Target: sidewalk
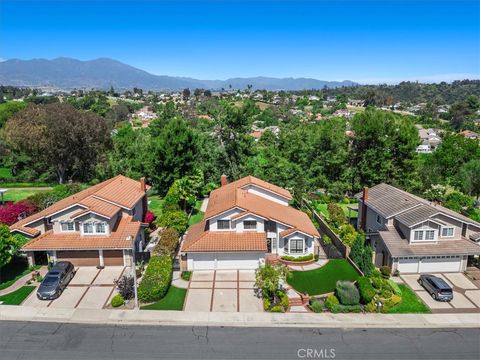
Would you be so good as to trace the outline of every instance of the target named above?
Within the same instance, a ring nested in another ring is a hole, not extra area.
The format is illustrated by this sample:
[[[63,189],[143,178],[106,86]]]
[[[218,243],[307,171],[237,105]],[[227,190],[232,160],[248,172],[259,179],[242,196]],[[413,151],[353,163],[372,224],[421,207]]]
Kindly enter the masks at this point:
[[[244,327],[279,327],[352,328],[474,328],[480,327],[480,314],[405,314],[401,315],[385,314],[341,314],[287,313],[283,314],[273,313],[239,313],[197,312],[130,310],[101,310],[46,308],[38,308],[23,306],[16,306],[0,305],[0,320],[75,323],[100,324],[184,326],[221,326]]]

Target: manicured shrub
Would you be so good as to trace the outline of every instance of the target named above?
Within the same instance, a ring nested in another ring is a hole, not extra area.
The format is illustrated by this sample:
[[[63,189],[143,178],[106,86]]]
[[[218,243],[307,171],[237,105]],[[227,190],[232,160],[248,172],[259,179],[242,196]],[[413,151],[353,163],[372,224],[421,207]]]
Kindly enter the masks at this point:
[[[377,269],[373,269],[375,270],[372,270],[370,277],[382,277],[382,276],[381,272]]]
[[[381,268],[380,266],[380,271],[382,275],[385,279],[388,279],[390,276],[391,272],[391,268],[388,266],[382,266]]]
[[[370,276],[374,269],[374,265],[372,261],[372,256],[373,250],[371,246],[365,244],[365,235],[358,233],[356,238],[352,245],[351,250],[350,256],[364,274],[366,276]]]
[[[153,254],[158,256],[165,255],[170,255],[174,253],[178,245],[179,240],[179,236],[178,232],[174,229],[170,228],[165,228],[160,234],[159,240],[157,244],[153,250]]]
[[[402,299],[400,296],[396,295],[392,295],[388,300],[384,302],[382,310],[382,313],[388,313],[391,309],[402,301]]]
[[[187,228],[188,224],[188,217],[186,213],[178,208],[176,209],[172,209],[164,210],[161,215],[155,222],[160,226],[166,228],[170,228],[176,230],[179,234],[183,234]]]
[[[380,277],[372,277],[371,279],[372,284],[375,289],[381,289],[384,285],[385,287],[385,279],[384,279]]]
[[[365,304],[369,303],[373,298],[375,296],[376,292],[371,283],[370,279],[365,277],[360,277],[357,281],[357,286],[359,291],[361,303]]]
[[[340,226],[338,234],[341,239],[343,243],[350,247],[352,247],[355,240],[357,236],[357,233],[354,227],[350,224],[345,224]]]
[[[112,298],[111,303],[112,307],[116,308],[124,304],[124,299],[119,293]]]
[[[316,299],[311,299],[310,302],[310,307],[312,311],[316,313],[320,313],[323,312],[324,304],[324,303]]]
[[[284,312],[284,308],[282,306],[278,305],[274,306],[270,309],[270,312]]]
[[[393,291],[395,295],[402,296],[402,292],[398,284],[391,280],[388,280],[388,283]]]
[[[282,256],[281,259],[287,261],[300,262],[314,260],[314,255],[312,254],[310,254],[308,255],[296,257],[292,256]]]
[[[339,305],[339,301],[337,297],[333,294],[329,294],[325,302],[325,306],[328,310],[332,311],[332,310],[335,306]]]
[[[288,308],[289,306],[289,300],[288,295],[284,292],[280,290],[278,291],[277,292],[277,296],[280,300],[280,305],[284,308],[285,312]]]
[[[359,305],[346,305],[338,304],[333,307],[331,311],[334,313],[359,313],[362,311],[362,307]]]
[[[192,272],[188,271],[183,271],[181,274],[181,278],[186,281],[189,281],[191,277]]]
[[[367,312],[373,313],[377,311],[377,306],[375,300],[373,300],[364,306],[364,310]]]
[[[158,301],[164,297],[167,292],[171,282],[173,266],[172,259],[170,256],[152,256],[150,260],[138,289],[138,296],[141,301],[146,302],[151,302]]]
[[[347,281],[338,281],[336,285],[335,294],[339,300],[342,305],[355,305],[359,304],[360,298],[359,292],[353,282]]]

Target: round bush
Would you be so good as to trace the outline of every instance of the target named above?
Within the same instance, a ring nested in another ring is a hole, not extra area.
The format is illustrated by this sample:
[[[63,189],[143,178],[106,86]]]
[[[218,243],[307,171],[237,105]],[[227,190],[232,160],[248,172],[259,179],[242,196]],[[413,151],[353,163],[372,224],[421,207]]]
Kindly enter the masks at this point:
[[[373,298],[375,296],[376,292],[371,283],[370,279],[365,277],[362,277],[357,280],[357,286],[359,291],[361,303],[365,304],[369,303]]]
[[[112,298],[111,303],[112,307],[116,308],[124,304],[124,299],[121,295],[117,294]]]
[[[311,308],[313,312],[317,313],[321,313],[323,310],[324,304],[318,300],[316,299],[312,299],[310,302],[310,308]]]
[[[339,305],[339,301],[337,297],[333,294],[329,294],[331,295],[328,295],[326,300],[325,303],[325,307],[331,311],[335,306]]]
[[[380,271],[383,277],[387,279],[390,277],[391,272],[391,268],[388,266],[382,266],[381,268],[380,266]]]
[[[349,281],[338,281],[336,285],[335,293],[337,297],[342,305],[358,305],[360,300],[359,291],[353,283]]]

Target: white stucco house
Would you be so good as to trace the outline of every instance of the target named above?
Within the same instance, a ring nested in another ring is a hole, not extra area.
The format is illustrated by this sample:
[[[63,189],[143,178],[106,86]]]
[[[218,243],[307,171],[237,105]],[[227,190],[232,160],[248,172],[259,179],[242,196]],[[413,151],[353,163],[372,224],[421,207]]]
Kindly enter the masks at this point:
[[[319,233],[307,215],[301,211],[289,206],[289,201],[293,199],[289,191],[254,177],[248,176],[228,184],[226,178],[222,176],[222,186],[211,193],[203,221],[189,228],[181,245],[181,263],[182,269],[191,271],[198,270],[233,269],[256,269],[265,261],[265,257],[269,254],[280,257],[286,255],[295,257],[315,254],[321,257],[326,257],[318,243]]]

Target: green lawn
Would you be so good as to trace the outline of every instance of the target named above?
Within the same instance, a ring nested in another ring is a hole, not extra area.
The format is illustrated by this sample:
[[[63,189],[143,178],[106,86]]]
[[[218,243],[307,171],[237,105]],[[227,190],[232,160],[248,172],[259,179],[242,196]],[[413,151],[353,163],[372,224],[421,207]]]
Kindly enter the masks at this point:
[[[414,291],[410,289],[407,285],[401,284],[399,286],[402,292],[402,302],[391,309],[388,313],[395,313],[399,314],[404,313],[429,313],[431,312],[427,305],[424,304],[420,298],[418,298]]]
[[[141,309],[150,310],[179,310],[179,311],[183,310],[183,306],[187,290],[170,286],[170,287],[165,297],[159,301],[155,303],[141,307]]]
[[[189,226],[193,225],[203,220],[204,213],[196,209],[194,209],[191,216],[189,220]]]
[[[12,177],[11,173],[11,169],[9,168],[4,167],[0,167],[0,179],[11,179]]]
[[[306,293],[310,295],[318,295],[333,292],[338,280],[347,280],[354,281],[360,277],[360,276],[353,266],[346,259],[332,259],[325,265],[318,269],[310,271],[293,271],[290,278],[288,279],[288,283],[296,290],[302,293]]]
[[[315,202],[314,207],[317,211],[318,212],[322,214],[328,219],[329,215],[327,209],[327,205],[329,204],[323,203],[316,203]],[[358,203],[347,204],[341,203],[337,203],[343,210],[345,214],[348,218],[349,212],[348,207],[354,208],[358,208]],[[351,218],[357,218],[358,216],[358,212],[351,210],[350,212]]]
[[[37,288],[34,286],[24,286],[11,293],[1,296],[0,297],[0,301],[4,305],[19,305],[29,296],[31,292],[35,290]]]
[[[13,189],[9,189],[8,191],[4,193],[4,200],[7,201],[12,201],[14,202],[22,200],[36,193],[42,191],[46,191],[44,190],[25,190]],[[1,188],[1,183],[0,186]]]
[[[155,214],[158,218],[161,214],[161,209],[163,202],[163,200],[157,195],[152,195],[147,197],[149,202],[148,206],[149,210]]]
[[[10,286],[14,283],[20,278],[30,273],[31,271],[28,266],[26,259],[14,258],[11,262],[1,268],[0,269],[0,290],[4,289]],[[40,266],[35,267],[39,268]]]

